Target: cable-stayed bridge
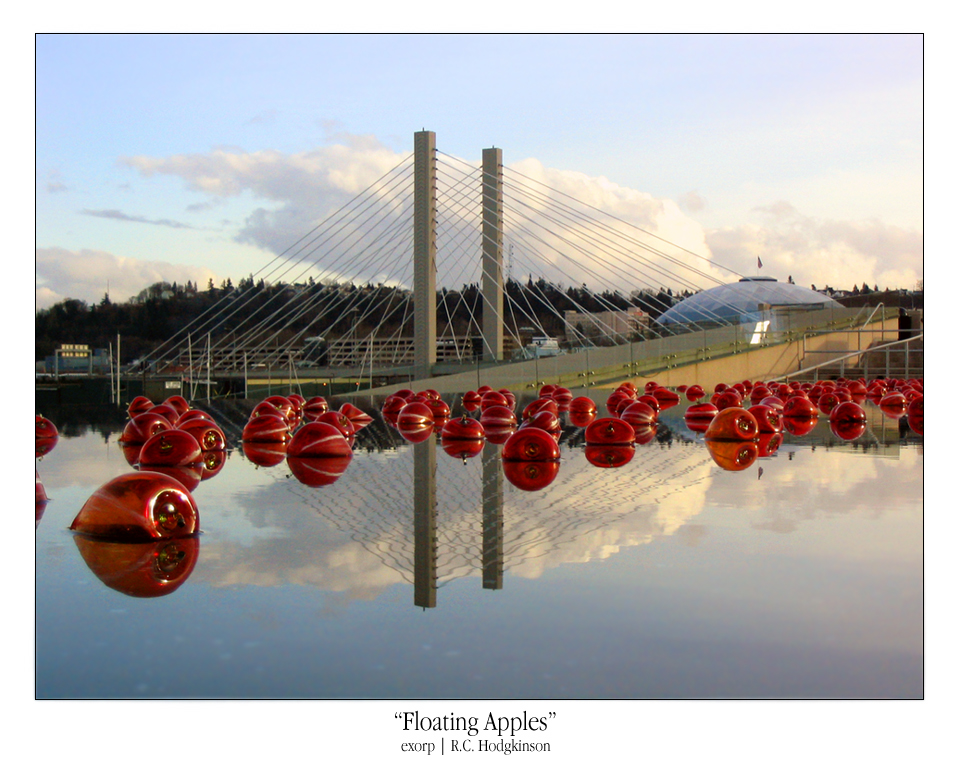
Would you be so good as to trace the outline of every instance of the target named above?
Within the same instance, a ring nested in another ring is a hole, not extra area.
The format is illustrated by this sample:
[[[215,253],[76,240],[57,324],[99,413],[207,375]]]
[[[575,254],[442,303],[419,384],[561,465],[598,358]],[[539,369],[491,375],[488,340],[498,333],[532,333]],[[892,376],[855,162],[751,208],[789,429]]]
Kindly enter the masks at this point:
[[[218,302],[150,354],[161,370],[176,371],[188,382],[209,384],[227,377],[350,381],[360,390],[451,375],[450,387],[476,386],[480,379],[516,386],[549,380],[587,385],[608,379],[629,378],[741,351],[759,341],[723,314],[670,330],[655,321],[676,299],[743,277],[685,246],[665,240],[654,232],[663,209],[652,199],[640,201],[649,218],[639,223],[601,208],[603,202],[577,200],[540,172],[524,173],[503,164],[501,149],[485,149],[480,167],[437,150],[434,132],[416,132],[414,152],[257,271],[223,292]],[[809,320],[805,327],[838,323],[835,314]]]

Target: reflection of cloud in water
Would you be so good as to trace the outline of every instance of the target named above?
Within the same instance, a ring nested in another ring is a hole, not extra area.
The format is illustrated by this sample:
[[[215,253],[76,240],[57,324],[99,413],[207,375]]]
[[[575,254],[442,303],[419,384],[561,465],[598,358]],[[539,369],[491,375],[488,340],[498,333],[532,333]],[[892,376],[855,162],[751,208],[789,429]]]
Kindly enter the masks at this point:
[[[252,489],[236,488],[230,498],[234,508],[222,525],[242,517],[247,521],[233,533],[230,526],[217,526],[216,542],[207,541],[197,576],[219,586],[238,584],[275,585],[299,583],[368,599],[392,584],[412,582],[414,554],[413,521],[414,452],[410,446],[391,453],[359,453],[336,485],[314,489],[285,477],[286,466],[256,471],[272,473],[273,484]],[[710,476],[717,471],[701,446],[678,445],[667,451],[654,446],[642,449],[626,467],[600,470],[586,463],[582,449],[566,448],[557,480],[541,492],[521,492],[503,480],[503,568],[516,576],[535,577],[555,566],[607,558],[621,549],[650,542],[658,536],[670,535],[702,510]],[[440,583],[481,572],[483,541],[483,457],[466,463],[437,451],[437,572]],[[489,470],[500,472],[497,458]]]
[[[753,527],[786,534],[795,531],[802,521],[853,515],[876,517],[893,508],[904,508],[914,504],[917,489],[922,483],[922,455],[913,447],[907,447],[896,456],[822,448],[801,447],[791,455],[781,450],[778,457],[768,462],[760,461],[765,472],[762,478],[747,488],[730,478],[721,477],[711,490],[711,504],[755,512]]]

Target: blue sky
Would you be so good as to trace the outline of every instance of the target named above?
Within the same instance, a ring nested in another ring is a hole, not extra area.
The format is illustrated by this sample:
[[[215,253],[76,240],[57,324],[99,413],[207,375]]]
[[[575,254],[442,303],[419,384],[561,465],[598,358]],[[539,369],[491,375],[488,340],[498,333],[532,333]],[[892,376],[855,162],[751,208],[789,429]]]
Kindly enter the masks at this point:
[[[506,166],[534,160],[580,189],[613,184],[624,201],[637,192],[677,206],[703,254],[743,274],[762,252],[765,270],[779,278],[849,289],[853,284],[911,287],[923,276],[923,38],[919,35],[232,35],[181,35],[39,35],[36,44],[36,228],[38,309],[68,296],[97,302],[109,285],[113,301],[122,301],[155,280],[237,280],[272,259],[271,245],[304,234],[289,230],[258,241],[241,235],[256,209],[301,209],[324,192],[291,185],[292,174],[322,163],[335,170],[385,166],[412,151],[414,131],[435,130],[439,150],[475,161],[484,147],[502,147]]]

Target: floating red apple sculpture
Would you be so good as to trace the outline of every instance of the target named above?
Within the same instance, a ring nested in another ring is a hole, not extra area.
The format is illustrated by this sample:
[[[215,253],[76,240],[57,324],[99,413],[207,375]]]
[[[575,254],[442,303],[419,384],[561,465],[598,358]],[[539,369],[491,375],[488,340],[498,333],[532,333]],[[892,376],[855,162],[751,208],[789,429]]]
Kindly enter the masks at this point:
[[[742,396],[734,386],[723,390],[714,394],[710,400],[718,408],[718,412],[730,408],[742,407]]]
[[[818,408],[810,399],[805,396],[798,395],[790,398],[784,403],[783,412],[783,417],[804,421],[812,418],[815,419],[818,415]]]
[[[680,403],[680,396],[676,393],[664,387],[658,387],[653,391],[652,395],[658,402],[661,409],[665,410],[677,405]]]
[[[441,437],[442,441],[475,441],[484,439],[486,432],[484,426],[480,421],[467,416],[463,416],[458,418],[446,421],[441,431]]]
[[[171,424],[163,415],[148,411],[134,415],[127,423],[121,434],[120,442],[125,445],[139,446],[158,433],[171,429]]]
[[[552,462],[560,459],[560,450],[557,441],[550,433],[535,427],[527,427],[518,430],[509,437],[503,445],[502,454],[503,460],[507,462],[517,461],[532,462]]]
[[[757,438],[759,434],[759,427],[756,417],[749,411],[740,407],[729,407],[718,412],[705,433],[705,439],[711,441],[751,441]]]
[[[370,424],[374,419],[358,407],[348,402],[343,404],[339,411],[347,417],[357,431]]]
[[[627,405],[620,413],[619,418],[628,423],[635,428],[641,425],[647,425],[655,423],[658,419],[658,415],[649,404],[639,400],[635,400]]]
[[[463,409],[469,412],[475,411],[479,409],[481,404],[481,397],[479,393],[475,391],[469,391],[464,393],[461,399],[461,404]]]
[[[783,431],[782,415],[780,411],[766,404],[758,403],[749,407],[748,411],[757,419],[758,427],[760,433],[777,433]]]
[[[599,418],[590,423],[584,430],[584,439],[587,444],[612,445],[628,445],[634,443],[636,434],[632,425],[624,420],[616,417],[608,417],[606,418]]]
[[[190,407],[188,402],[182,395],[173,395],[164,400],[163,404],[166,404],[172,407],[177,411],[178,415],[181,415],[187,411]]]
[[[128,406],[127,412],[129,417],[131,418],[138,414],[145,412],[152,408],[155,404],[150,399],[141,395],[135,397]]]
[[[276,413],[263,413],[250,418],[242,432],[242,441],[246,443],[250,442],[257,443],[286,443],[290,438],[289,426],[282,416]]]
[[[829,414],[829,421],[832,423],[851,423],[866,424],[867,418],[865,411],[860,405],[853,401],[844,401],[838,403]]]
[[[195,502],[189,492],[183,485],[164,474],[150,471],[141,471],[122,475],[101,486],[85,503],[71,525],[71,530],[88,536],[123,542],[185,537],[199,533],[199,513]]]
[[[177,429],[187,432],[195,438],[203,451],[225,450],[227,445],[226,437],[222,429],[212,420],[199,417],[178,423]]]
[[[54,423],[41,415],[36,415],[35,442],[35,457],[40,457],[49,453],[56,445],[58,441],[59,433]]]
[[[173,428],[158,433],[146,441],[141,448],[138,461],[140,465],[156,466],[188,466],[200,464],[202,451],[200,444],[194,436],[183,430]]]
[[[329,405],[326,399],[321,396],[314,396],[307,400],[302,407],[304,419],[308,421],[312,421],[321,414],[329,411]]]
[[[343,457],[352,456],[352,450],[344,433],[335,425],[318,420],[306,423],[294,434],[287,447],[287,457]]]

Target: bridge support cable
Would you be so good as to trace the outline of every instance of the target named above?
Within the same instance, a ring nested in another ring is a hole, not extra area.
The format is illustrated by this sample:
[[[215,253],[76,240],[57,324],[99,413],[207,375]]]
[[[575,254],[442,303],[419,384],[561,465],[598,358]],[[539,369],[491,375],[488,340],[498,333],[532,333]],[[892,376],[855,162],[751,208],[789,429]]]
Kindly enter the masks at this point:
[[[553,255],[555,259],[547,260],[555,272],[561,272],[567,277],[573,277],[560,266],[560,262],[569,262],[578,272],[590,275],[596,284],[609,288],[636,285],[638,276],[647,276],[647,272],[637,267],[649,264],[649,260],[638,260],[636,254],[628,249],[623,243],[611,243],[609,238],[598,240],[590,228],[585,225],[590,220],[580,220],[572,225],[544,213],[544,202],[535,205],[525,200],[511,197],[510,202],[517,204],[508,208],[508,220],[512,232],[522,231]],[[673,283],[700,291],[701,287],[675,272],[654,265],[654,270]],[[670,307],[652,297],[648,302],[659,305],[662,313]],[[600,267],[604,269],[606,276],[599,272]],[[571,252],[581,258],[576,259]]]
[[[645,234],[648,232],[611,215],[606,222],[588,212],[597,210],[583,204],[588,211],[577,210],[546,193],[520,185],[509,199],[517,204],[518,213],[526,220],[537,223],[538,228],[554,237],[561,238],[560,232],[567,234],[565,240],[570,249],[577,251],[589,262],[595,262],[616,273],[631,286],[636,284],[638,275],[649,278],[651,287],[659,281],[696,292],[703,289],[702,280],[711,285],[721,285],[721,280],[639,239],[633,231]],[[684,248],[674,244],[678,250],[733,274],[738,274]],[[656,256],[657,262],[641,256],[643,250]],[[572,235],[586,243],[581,245],[573,241]],[[716,322],[725,324],[730,322],[717,317]],[[650,234],[654,238],[669,243],[660,237]],[[674,265],[676,269],[669,269],[664,265]],[[658,275],[658,279],[652,278],[651,273]],[[615,228],[611,223],[621,225]]]
[[[201,315],[148,355],[152,360],[173,356],[185,343],[187,334],[195,335],[225,331],[228,325],[239,327],[243,325],[238,319],[245,319],[258,303],[263,304],[265,294],[269,294],[276,286],[289,281],[288,275],[299,267],[301,271],[292,278],[294,282],[312,272],[317,273],[322,280],[331,275],[331,266],[320,265],[320,260],[329,254],[329,247],[320,253],[320,257],[309,258],[315,255],[351,222],[362,222],[364,213],[379,199],[398,200],[397,190],[410,175],[410,163],[407,159],[363,190],[341,208],[329,215],[306,235],[272,259],[268,265],[250,276],[248,285],[245,278],[230,294],[224,295]]]

